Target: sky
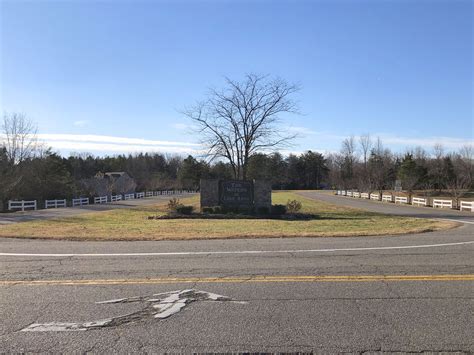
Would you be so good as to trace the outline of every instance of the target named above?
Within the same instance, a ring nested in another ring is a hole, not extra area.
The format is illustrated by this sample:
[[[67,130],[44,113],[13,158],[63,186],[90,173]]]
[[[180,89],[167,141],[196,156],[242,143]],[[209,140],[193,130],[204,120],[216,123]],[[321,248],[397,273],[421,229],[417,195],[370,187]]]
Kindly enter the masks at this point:
[[[189,129],[191,123],[180,112],[185,107],[205,98],[210,87],[222,88],[225,76],[240,81],[246,73],[267,74],[300,85],[301,90],[294,98],[298,101],[301,114],[281,116],[280,129],[300,134],[289,150],[295,152],[310,150],[324,152],[338,151],[345,136],[369,134],[373,137],[380,136],[385,146],[400,152],[419,145],[430,151],[435,143],[441,143],[448,150],[455,150],[466,144],[474,144],[473,93],[473,2],[469,0],[421,0],[239,1],[235,0],[183,1],[66,0],[44,1],[0,0],[0,113],[21,112],[38,124],[41,139],[63,155],[73,152],[88,152],[99,155],[149,151],[184,154],[200,152],[199,137]]]

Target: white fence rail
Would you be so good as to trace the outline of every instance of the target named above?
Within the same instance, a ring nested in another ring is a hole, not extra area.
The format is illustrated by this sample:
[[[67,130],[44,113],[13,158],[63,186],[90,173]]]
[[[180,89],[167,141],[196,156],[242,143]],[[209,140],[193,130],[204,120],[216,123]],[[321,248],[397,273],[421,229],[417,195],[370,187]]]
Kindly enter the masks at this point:
[[[460,209],[461,211],[466,210],[473,212],[474,212],[474,201],[460,201]]]
[[[360,197],[365,199],[369,199],[369,194],[367,193],[361,193],[361,196]]]
[[[358,192],[353,192],[353,197],[356,198],[360,198],[360,195],[362,195]]]
[[[107,203],[108,199],[107,196],[100,196],[98,197],[94,197],[94,204],[102,204]]]
[[[434,199],[433,202],[433,208],[453,208],[453,205],[452,200],[448,200]]]
[[[346,196],[347,192],[344,190],[342,190],[341,193],[342,196]]]
[[[135,194],[131,193],[133,194],[124,194],[124,200],[128,200],[133,199],[135,198]]]
[[[382,195],[382,201],[387,202],[392,202],[393,200],[393,199],[392,195]]]
[[[371,193],[370,195],[370,199],[373,200],[380,200],[380,196],[379,193]]]
[[[351,197],[353,196],[353,192],[352,191],[348,191],[346,195],[346,196]]]
[[[414,197],[412,199],[412,205],[424,206],[428,206],[428,200],[424,198],[420,198]]]
[[[66,199],[61,199],[63,200],[45,200],[45,209],[52,208],[56,208],[67,207],[67,203]]]
[[[123,200],[122,199],[122,195],[111,195],[110,200],[111,202],[115,202]]]
[[[80,206],[89,205],[89,198],[75,198],[77,199],[72,199],[72,205],[73,207]]]
[[[145,197],[145,193],[143,192],[138,192],[140,193],[136,193],[136,199],[144,198]]]
[[[146,192],[146,197],[152,197],[153,196],[153,192]]]
[[[408,198],[406,197],[402,197],[399,196],[395,197],[395,203],[406,204],[408,204]]]
[[[21,211],[25,211],[25,209],[31,208],[35,210],[37,209],[37,202],[36,200],[26,201],[25,200],[17,201],[9,200],[8,203],[8,209],[11,210],[15,210],[20,209]]]

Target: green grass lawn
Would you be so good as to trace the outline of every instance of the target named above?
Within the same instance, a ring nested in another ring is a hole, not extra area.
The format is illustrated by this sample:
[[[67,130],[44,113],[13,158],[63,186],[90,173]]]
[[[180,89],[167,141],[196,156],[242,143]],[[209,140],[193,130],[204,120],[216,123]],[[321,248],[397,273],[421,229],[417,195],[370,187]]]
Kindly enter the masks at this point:
[[[338,206],[306,198],[291,192],[273,192],[273,204],[286,204],[288,199],[296,199],[302,202],[303,207],[301,212],[315,214],[317,218],[310,220],[241,219],[148,219],[149,216],[166,214],[166,201],[150,206],[89,213],[80,216],[19,223],[0,227],[0,237],[16,237],[77,240],[178,240],[201,239],[237,238],[286,237],[334,237],[380,235],[389,235],[418,232],[423,232],[451,228],[458,224],[452,222],[383,215],[351,208]],[[198,196],[180,200],[186,204],[199,205]]]

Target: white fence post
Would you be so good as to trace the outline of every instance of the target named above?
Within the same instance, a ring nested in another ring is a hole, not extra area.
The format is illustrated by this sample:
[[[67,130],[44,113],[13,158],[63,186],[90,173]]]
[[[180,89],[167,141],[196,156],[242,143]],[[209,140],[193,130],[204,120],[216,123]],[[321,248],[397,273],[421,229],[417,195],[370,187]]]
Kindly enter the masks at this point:
[[[474,201],[460,201],[460,211],[467,210],[473,212],[474,212]]]
[[[370,195],[370,199],[373,200],[378,200],[376,201],[380,200],[380,194],[378,193],[371,193]]]
[[[408,204],[408,198],[406,197],[402,197],[398,196],[396,197],[395,198],[395,203],[401,203],[399,204],[405,203],[403,204]]]
[[[94,204],[100,204],[107,203],[108,199],[107,196],[100,196],[98,197],[94,197]]]
[[[72,205],[73,207],[80,206],[89,205],[89,198],[75,198],[77,199],[72,199]]]
[[[66,199],[61,199],[63,200],[45,200],[45,209],[52,208],[54,208],[67,207],[67,203]]]
[[[448,208],[452,209],[453,207],[453,205],[452,200],[448,200],[434,199],[433,202],[433,208]]]
[[[413,197],[411,203],[412,205],[425,206],[425,208],[428,204],[428,200],[425,198],[421,198]]]
[[[111,195],[110,200],[111,202],[115,202],[123,200],[122,199],[122,195]]]
[[[37,201],[35,200],[28,201],[22,200],[21,201],[9,200],[8,203],[8,209],[10,210],[19,209],[23,212],[28,208],[32,208],[35,210],[37,210]]]

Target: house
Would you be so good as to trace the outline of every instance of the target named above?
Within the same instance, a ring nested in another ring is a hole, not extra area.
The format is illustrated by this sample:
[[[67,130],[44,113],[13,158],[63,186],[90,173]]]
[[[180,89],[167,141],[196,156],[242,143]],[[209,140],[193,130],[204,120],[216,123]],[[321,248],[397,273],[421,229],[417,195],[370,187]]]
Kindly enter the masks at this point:
[[[86,191],[83,191],[92,196],[101,196],[134,193],[137,185],[134,179],[126,172],[98,172],[94,178],[84,179],[81,182],[81,187]]]

